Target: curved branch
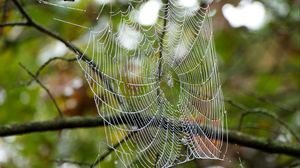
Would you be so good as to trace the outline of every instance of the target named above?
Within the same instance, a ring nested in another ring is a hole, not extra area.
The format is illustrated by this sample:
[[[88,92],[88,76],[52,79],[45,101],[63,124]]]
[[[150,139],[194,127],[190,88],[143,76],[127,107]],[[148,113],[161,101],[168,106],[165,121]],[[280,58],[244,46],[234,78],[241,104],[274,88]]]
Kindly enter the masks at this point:
[[[17,124],[2,126],[0,128],[0,137],[26,134],[40,132],[51,131],[55,131],[65,129],[83,128],[96,127],[104,126],[105,121],[99,117],[89,117],[87,118],[79,117],[71,118],[61,118],[53,120],[41,121],[32,122],[21,124]],[[246,134],[234,130],[230,130],[226,133],[226,136],[228,132],[228,142],[230,143],[252,148],[271,153],[285,154],[291,156],[300,157],[300,146],[293,144],[287,144],[279,142],[266,140],[255,136]],[[124,116],[120,116],[119,119],[122,120]],[[105,120],[110,120],[110,117]]]
[[[299,143],[300,141],[300,139],[297,134],[287,123],[280,119],[274,114],[268,112],[263,109],[262,109],[256,108],[258,109],[254,109],[251,111],[247,111],[242,114],[240,120],[239,126],[239,130],[241,130],[243,121],[244,121],[244,118],[249,115],[254,114],[263,115],[271,118],[278,122],[280,124],[288,130],[294,137]]]
[[[300,138],[296,132],[284,121],[281,119],[277,117],[277,115],[271,113],[264,109],[260,108],[250,109],[241,104],[238,103],[233,101],[233,100],[228,99],[224,100],[229,103],[231,105],[243,111],[243,112],[240,119],[238,127],[238,130],[241,130],[242,125],[244,118],[248,115],[254,114],[258,114],[266,116],[271,118],[278,122],[280,124],[288,130],[294,137],[298,142],[300,142]]]
[[[40,66],[34,75],[37,79],[40,75],[40,74],[44,68],[54,61],[59,60],[69,62],[73,62],[77,60],[77,58],[71,58],[57,57],[53,57],[51,58],[45,62],[45,63]],[[29,86],[34,80],[34,79],[30,81],[28,83]]]

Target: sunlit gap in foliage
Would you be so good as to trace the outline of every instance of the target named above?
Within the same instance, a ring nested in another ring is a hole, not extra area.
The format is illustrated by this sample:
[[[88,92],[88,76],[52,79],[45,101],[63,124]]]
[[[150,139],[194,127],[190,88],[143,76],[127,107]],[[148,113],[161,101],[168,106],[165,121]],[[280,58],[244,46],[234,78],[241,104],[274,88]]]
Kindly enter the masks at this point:
[[[264,5],[261,2],[249,0],[242,0],[236,7],[231,4],[225,4],[222,9],[223,14],[230,24],[231,26],[235,27],[239,27],[244,26],[251,30],[256,30],[260,28],[265,24],[266,20],[266,13]]]

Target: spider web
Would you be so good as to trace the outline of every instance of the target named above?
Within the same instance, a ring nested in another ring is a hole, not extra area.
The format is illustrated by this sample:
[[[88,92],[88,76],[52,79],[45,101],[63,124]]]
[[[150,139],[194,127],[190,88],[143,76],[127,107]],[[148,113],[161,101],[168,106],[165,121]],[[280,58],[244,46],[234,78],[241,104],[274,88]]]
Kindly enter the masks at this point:
[[[78,62],[84,71],[85,76],[92,91],[99,114],[105,121],[105,132],[108,146],[112,148],[124,167],[168,167],[197,158],[210,159],[223,159],[227,148],[226,123],[226,115],[218,73],[216,53],[214,46],[212,27],[209,4],[205,1],[199,2],[195,0],[195,5],[185,6],[182,0],[170,0],[164,3],[159,0],[137,1],[128,1],[128,6],[126,10],[111,11],[109,17],[97,30],[89,28],[89,39],[85,53],[91,56],[90,60],[85,60],[82,55],[78,57]],[[155,3],[159,6],[158,11],[153,10],[153,15],[157,12],[157,19],[150,24],[138,19],[140,9],[146,8],[147,3]],[[85,11],[85,10],[67,7],[72,10]],[[42,1],[50,5],[59,6],[53,3]],[[102,15],[103,5],[97,18]],[[114,21],[117,17],[119,21],[117,25]],[[87,28],[81,25],[76,25],[82,28]],[[71,23],[66,21],[55,19],[67,23]]]

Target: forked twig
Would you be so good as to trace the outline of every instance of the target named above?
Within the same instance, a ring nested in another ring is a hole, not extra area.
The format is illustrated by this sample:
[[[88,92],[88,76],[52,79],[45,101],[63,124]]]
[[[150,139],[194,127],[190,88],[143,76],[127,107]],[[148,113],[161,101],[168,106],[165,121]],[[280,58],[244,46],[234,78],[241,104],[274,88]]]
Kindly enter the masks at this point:
[[[39,85],[45,90],[50,98],[54,104],[56,108],[59,113],[60,117],[63,117],[63,114],[58,105],[54,97],[46,86],[33,74],[30,70],[26,68],[23,64],[19,63],[20,67],[24,69]]]

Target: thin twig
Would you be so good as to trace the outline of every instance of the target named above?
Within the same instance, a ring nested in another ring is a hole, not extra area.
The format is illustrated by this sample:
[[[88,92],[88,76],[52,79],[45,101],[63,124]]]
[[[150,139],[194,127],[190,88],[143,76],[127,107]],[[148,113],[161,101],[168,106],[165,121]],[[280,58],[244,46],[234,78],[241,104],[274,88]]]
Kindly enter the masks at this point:
[[[122,140],[114,145],[112,146],[114,147],[108,148],[108,150],[103,154],[98,156],[94,162],[94,163],[90,165],[90,168],[94,168],[96,166],[102,161],[117,148],[124,142],[132,137],[136,132],[130,132],[129,134],[125,136]]]
[[[289,108],[285,105],[278,104],[273,101],[261,96],[257,95],[257,94],[253,92],[248,94],[253,97],[254,97],[258,100],[262,102],[270,104],[275,107],[276,107],[281,110],[287,112],[293,113],[294,112],[298,110],[296,109],[291,109]]]
[[[0,25],[0,29],[1,27],[14,26],[28,26],[30,25],[26,22],[13,22],[11,23],[1,23]]]
[[[22,15],[24,16],[28,23],[32,23],[32,19],[25,11],[21,5],[17,0],[12,0]]]
[[[256,109],[252,109],[252,111],[248,111],[243,113],[240,119],[239,125],[239,129],[240,131],[241,127],[243,121],[245,117],[249,115],[256,114],[263,115],[269,117],[273,119],[286,128],[294,137],[299,143],[300,141],[300,139],[297,134],[287,123],[279,118],[274,114],[270,113],[264,109],[258,108],[254,108]]]
[[[54,97],[49,90],[35,75],[22,64],[20,62],[19,64],[33,79],[45,90],[52,101],[56,108],[59,113],[60,117],[63,117],[63,114],[58,105]]]
[[[252,114],[258,114],[266,116],[271,118],[278,122],[280,124],[288,130],[294,137],[299,143],[300,141],[300,137],[298,137],[297,133],[284,121],[281,119],[277,117],[278,116],[274,114],[269,112],[265,109],[259,108],[251,109],[243,105],[232,100],[227,99],[226,101],[231,105],[243,111],[239,122],[238,129],[239,130],[241,130],[242,124],[245,117]]]
[[[51,58],[39,67],[35,74],[35,77],[38,78],[43,69],[47,66],[52,62],[58,60],[69,62],[72,62],[77,60],[77,58],[70,58],[58,57],[55,57]],[[34,79],[30,81],[28,83],[29,86],[34,80]]]

